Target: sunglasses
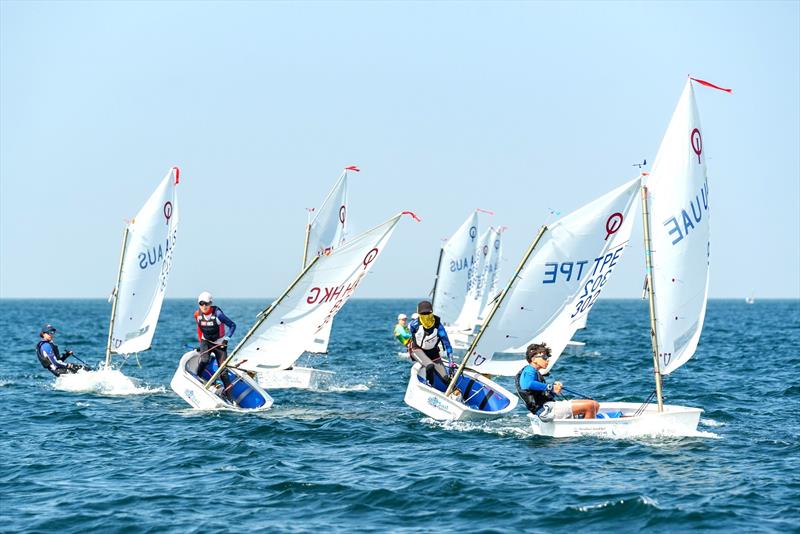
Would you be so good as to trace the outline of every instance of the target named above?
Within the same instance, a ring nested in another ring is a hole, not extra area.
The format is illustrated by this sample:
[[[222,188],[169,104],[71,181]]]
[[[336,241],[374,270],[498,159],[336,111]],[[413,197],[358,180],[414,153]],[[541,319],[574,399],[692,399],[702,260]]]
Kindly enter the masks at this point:
[[[212,302],[200,301],[199,300],[199,305],[202,306],[208,306],[212,305]]]

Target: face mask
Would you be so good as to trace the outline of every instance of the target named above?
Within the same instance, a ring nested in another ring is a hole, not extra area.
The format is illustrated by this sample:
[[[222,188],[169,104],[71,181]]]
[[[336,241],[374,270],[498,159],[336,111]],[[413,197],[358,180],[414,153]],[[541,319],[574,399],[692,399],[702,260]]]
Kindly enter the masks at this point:
[[[419,317],[420,322],[425,329],[429,329],[433,326],[435,321],[434,316],[431,312],[431,314],[420,314]]]

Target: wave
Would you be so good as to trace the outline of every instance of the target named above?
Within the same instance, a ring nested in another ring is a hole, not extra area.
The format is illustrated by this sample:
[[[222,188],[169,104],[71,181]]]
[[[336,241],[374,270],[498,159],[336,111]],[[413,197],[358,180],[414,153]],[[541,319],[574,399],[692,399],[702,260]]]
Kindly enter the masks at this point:
[[[157,387],[141,386],[133,379],[124,375],[120,370],[104,368],[98,370],[88,371],[82,370],[76,373],[58,376],[52,387],[58,390],[76,393],[96,393],[113,396],[142,395],[157,393],[165,393],[165,387]]]

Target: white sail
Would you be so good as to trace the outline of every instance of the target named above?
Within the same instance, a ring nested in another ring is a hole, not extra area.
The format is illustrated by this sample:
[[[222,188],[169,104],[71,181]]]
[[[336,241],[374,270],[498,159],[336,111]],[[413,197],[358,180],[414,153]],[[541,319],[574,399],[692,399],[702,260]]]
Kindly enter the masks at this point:
[[[369,271],[384,248],[402,214],[398,214],[377,227],[353,238],[330,254],[321,256],[296,283],[283,300],[276,304],[269,314],[236,350],[234,361],[247,370],[287,369],[302,355],[312,338],[332,320],[335,315],[354,293],[361,280]]]
[[[303,267],[315,256],[328,254],[345,241],[348,210],[347,199],[347,169],[345,169],[319,208],[309,226],[308,244],[304,260]]]
[[[481,311],[484,300],[485,288],[484,281],[487,275],[486,268],[489,257],[490,246],[493,230],[488,228],[477,241],[473,254],[474,260],[468,269],[467,290],[461,310],[452,325],[453,328],[471,332],[478,321],[478,317]]]
[[[710,253],[709,194],[706,167],[706,151],[691,81],[688,81],[664,137],[646,184],[650,217],[656,326],[659,354],[659,366],[662,374],[669,374],[688,360],[693,355],[698,343],[704,320],[708,289]]]
[[[345,241],[348,216],[347,182],[348,170],[357,170],[357,167],[348,167],[344,171],[331,190],[308,227],[308,240],[303,264],[304,268],[310,259],[317,255],[329,254]],[[327,353],[332,324],[329,323],[314,336],[306,350],[313,353]]]
[[[484,270],[485,273],[483,283],[484,287],[481,297],[481,311],[479,312],[477,322],[482,323],[495,299],[499,294],[500,290],[499,285],[499,276],[500,264],[502,257],[502,228],[498,229],[492,228],[489,241],[490,244],[489,255],[485,263]]]
[[[631,212],[638,198],[640,179],[636,178],[550,225],[491,319],[471,355],[467,366],[482,373],[506,375],[516,374],[525,364],[523,356],[511,352],[519,352],[521,345],[532,340],[547,343],[552,349],[550,368],[554,364],[584,316],[600,295],[628,245],[635,212]]]
[[[476,210],[463,223],[442,248],[433,299],[434,313],[440,317],[443,323],[452,324],[458,317],[467,293],[470,267],[474,261],[474,255],[478,233],[478,214]]]
[[[176,191],[179,180],[179,168],[173,167],[164,178],[145,204],[128,225],[128,234],[117,292],[117,301],[111,343],[111,351],[118,354],[131,354],[149,349],[153,338],[160,313],[173,260],[179,216]]]

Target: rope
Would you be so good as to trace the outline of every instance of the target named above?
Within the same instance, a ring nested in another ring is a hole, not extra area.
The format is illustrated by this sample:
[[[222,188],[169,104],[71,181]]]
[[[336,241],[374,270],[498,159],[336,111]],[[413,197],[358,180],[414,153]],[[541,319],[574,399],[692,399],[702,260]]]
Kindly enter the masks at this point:
[[[647,405],[651,403],[652,400],[656,394],[656,390],[653,390],[646,400],[644,402],[637,410],[633,415],[633,417],[637,417],[641,415],[645,410]]]
[[[562,390],[582,398],[595,401],[597,399],[595,399],[588,395],[586,395],[577,391],[567,388],[562,385]]]

